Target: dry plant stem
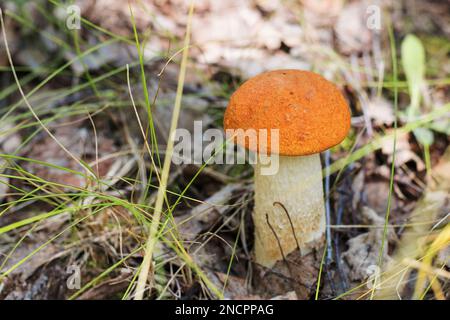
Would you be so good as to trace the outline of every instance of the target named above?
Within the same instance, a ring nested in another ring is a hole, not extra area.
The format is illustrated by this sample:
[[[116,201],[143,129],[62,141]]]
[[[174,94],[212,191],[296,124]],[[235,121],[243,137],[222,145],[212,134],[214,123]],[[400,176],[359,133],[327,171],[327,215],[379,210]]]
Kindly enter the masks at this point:
[[[149,236],[147,240],[145,254],[138,279],[135,296],[135,300],[142,300],[144,295],[146,285],[152,261],[153,252],[157,239],[163,204],[167,187],[167,183],[173,152],[174,141],[173,137],[177,127],[180,110],[188,56],[188,51],[190,40],[190,34],[191,24],[194,8],[194,2],[191,1],[189,10],[187,27],[184,42],[184,48],[178,81],[175,103],[171,121],[171,124],[164,162],[161,177],[160,186],[159,186],[156,200],[155,207],[149,232]]]
[[[260,175],[261,164],[256,164],[255,169],[255,206],[253,216],[255,227],[255,258],[257,263],[269,268],[293,251],[297,249],[297,241],[303,254],[310,252],[315,243],[323,238],[325,227],[325,216],[323,196],[321,163],[319,153],[314,155],[293,157],[285,156],[279,156],[279,171],[273,175]],[[278,244],[277,237],[281,245],[283,253]],[[267,214],[270,227],[267,223],[266,215]],[[276,203],[282,204],[286,210],[281,206]],[[294,236],[292,228],[296,231]]]

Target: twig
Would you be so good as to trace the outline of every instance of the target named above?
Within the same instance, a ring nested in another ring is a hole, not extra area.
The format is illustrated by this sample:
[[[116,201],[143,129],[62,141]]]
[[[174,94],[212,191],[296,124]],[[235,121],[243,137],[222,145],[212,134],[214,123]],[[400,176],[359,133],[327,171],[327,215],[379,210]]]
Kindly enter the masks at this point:
[[[296,235],[295,229],[291,218],[289,213],[286,207],[280,202],[277,201],[273,203],[273,206],[277,205],[281,206],[286,214],[290,224],[295,241],[299,250],[300,255],[301,257],[301,248],[298,239]]]
[[[292,274],[289,263],[286,258],[285,254],[284,254],[282,246],[277,234],[272,225],[270,224],[268,215],[266,212],[266,222],[268,226],[274,235],[276,239],[278,245],[284,262],[285,262],[291,276],[292,278]]]

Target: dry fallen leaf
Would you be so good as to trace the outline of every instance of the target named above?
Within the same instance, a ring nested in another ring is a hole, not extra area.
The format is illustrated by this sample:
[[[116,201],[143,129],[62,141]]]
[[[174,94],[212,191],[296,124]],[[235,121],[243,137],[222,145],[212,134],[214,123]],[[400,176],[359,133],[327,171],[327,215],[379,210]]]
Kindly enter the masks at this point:
[[[410,216],[409,225],[403,233],[391,260],[383,271],[381,281],[383,285],[377,293],[377,298],[382,299],[398,299],[402,298],[403,290],[409,279],[410,268],[406,267],[403,261],[406,259],[418,259],[422,260],[424,253],[424,242],[430,234],[430,230],[436,226],[439,221],[444,226],[448,221],[448,216],[450,200],[449,196],[450,188],[450,148],[447,148],[446,152],[439,163],[433,167],[432,176],[429,180],[427,188],[423,196]],[[438,217],[443,213],[445,215],[442,219]],[[448,254],[445,259],[448,261]],[[443,252],[448,251],[446,248]]]
[[[29,278],[41,267],[56,258],[59,250],[57,246],[50,244],[41,249],[30,257],[27,262],[22,264],[11,272],[10,276],[16,275],[20,275],[21,281],[25,281]],[[39,247],[39,243],[24,243],[15,250],[13,255],[9,258],[1,271],[4,272],[12,267],[22,259],[26,257],[36,249]],[[5,257],[10,252],[10,248],[5,248],[5,252],[1,252],[1,256]],[[1,258],[0,263],[1,265],[3,262]]]
[[[255,292],[266,298],[270,298],[279,295],[285,295],[286,293],[294,290],[299,300],[309,300],[314,293],[317,282],[322,254],[321,249],[322,244],[319,240],[316,250],[302,255],[297,249],[287,256],[285,261],[279,261],[270,269],[265,268],[256,264],[253,275],[254,288]]]
[[[297,295],[295,291],[290,291],[283,295],[279,295],[272,298],[271,300],[298,300],[298,299]]]
[[[302,0],[301,2],[304,6],[304,11],[305,19],[309,24],[313,26],[317,26],[328,27],[332,25],[336,18],[342,10],[344,0],[323,0],[319,1],[315,0]]]
[[[380,126],[384,125],[391,126],[395,119],[393,111],[393,107],[386,99],[379,97],[381,98],[374,98],[368,101],[367,105],[367,109],[369,117],[373,120],[376,125]]]
[[[235,299],[240,300],[244,299],[247,300],[247,299],[251,300],[259,297],[249,295],[248,286],[245,279],[231,275],[224,274],[224,273],[217,272],[215,273],[222,284],[222,287],[226,284],[224,294],[225,298],[230,299]]]
[[[409,133],[405,132],[397,132],[397,137],[395,153],[395,166],[399,167],[408,162],[412,161],[416,163],[416,167],[419,172],[425,170],[425,165],[422,159],[415,153],[411,150],[411,145],[409,142]],[[393,156],[394,139],[384,139],[382,143],[381,151],[386,155],[388,155],[388,162],[392,162]]]
[[[226,204],[235,192],[243,187],[239,184],[228,184],[220,190],[200,204],[192,209],[189,213],[179,216],[175,218],[180,234],[185,240],[193,240],[202,232],[216,222],[228,207]]]
[[[193,21],[192,32],[193,41],[197,44],[200,49],[198,59],[200,63],[211,64],[218,64],[227,68],[236,69],[246,78],[250,77],[268,70],[282,68],[309,69],[309,65],[300,58],[283,52],[280,48],[284,45],[290,48],[301,47],[303,43],[303,31],[294,13],[286,6],[279,3],[271,7],[272,12],[270,16],[266,17],[256,10],[249,1],[240,1],[231,6],[202,14]]]
[[[365,51],[369,49],[372,39],[372,32],[368,28],[366,24],[366,14],[367,4],[364,2],[354,2],[345,6],[339,14],[335,27],[335,31],[337,35],[338,43],[341,52],[346,54],[357,53]]]
[[[384,223],[384,219],[371,209],[363,206],[361,214],[364,222],[368,225],[372,226],[368,232],[359,235],[347,241],[348,250],[341,255],[341,257],[348,265],[350,269],[349,276],[351,280],[365,280],[372,274],[373,268],[377,266],[382,240],[384,233],[383,227]],[[383,249],[383,259],[386,263],[390,258],[387,251],[388,247],[387,242]],[[395,233],[392,229],[388,229],[387,241],[395,239]]]
[[[54,135],[62,145],[64,145],[76,158],[89,162],[96,160],[95,138],[90,137],[90,133],[86,128],[71,124],[71,125],[58,126],[54,131]],[[50,137],[45,134],[41,140],[34,142],[27,156],[34,159],[46,162],[73,170],[85,174],[85,170]],[[43,179],[50,181],[76,187],[83,187],[86,182],[84,177],[80,175],[76,175],[71,172],[64,171],[57,168],[49,167],[34,163],[26,162],[23,166]],[[105,136],[102,132],[97,132],[98,156],[100,158],[116,151],[113,140]],[[107,174],[111,166],[115,160],[114,158],[108,158],[97,165],[93,165],[93,170],[98,172],[99,176],[102,177]]]

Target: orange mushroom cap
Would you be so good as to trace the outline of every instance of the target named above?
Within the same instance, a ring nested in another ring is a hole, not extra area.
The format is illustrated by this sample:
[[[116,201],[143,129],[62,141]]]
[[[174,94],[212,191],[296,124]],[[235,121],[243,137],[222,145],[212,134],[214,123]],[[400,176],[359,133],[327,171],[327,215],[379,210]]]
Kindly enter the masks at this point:
[[[266,72],[249,79],[238,88],[231,97],[224,118],[224,130],[233,129],[266,129],[269,133],[267,140],[268,151],[270,152],[270,129],[279,129],[279,155],[294,156],[308,155],[321,152],[340,143],[346,136],[350,128],[350,111],[345,99],[338,88],[321,76],[312,72],[286,69]],[[248,141],[245,141],[245,147],[249,148]]]

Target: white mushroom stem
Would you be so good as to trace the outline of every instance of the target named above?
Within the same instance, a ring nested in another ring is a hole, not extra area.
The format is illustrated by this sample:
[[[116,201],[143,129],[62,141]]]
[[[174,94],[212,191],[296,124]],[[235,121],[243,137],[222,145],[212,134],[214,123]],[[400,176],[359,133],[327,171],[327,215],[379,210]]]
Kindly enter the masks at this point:
[[[261,175],[261,168],[265,166],[258,161],[255,167],[255,205],[253,215],[255,230],[255,257],[257,263],[270,268],[278,261],[286,257],[293,251],[298,249],[298,243],[303,255],[311,251],[312,247],[323,239],[325,228],[325,213],[323,196],[321,163],[319,153],[308,156],[299,156],[295,157],[279,156],[279,167],[277,173],[270,175]]]

